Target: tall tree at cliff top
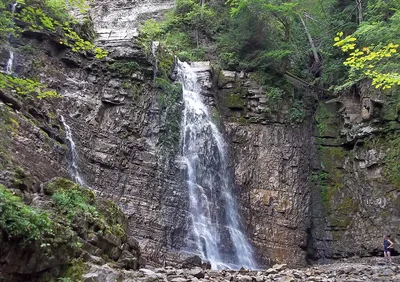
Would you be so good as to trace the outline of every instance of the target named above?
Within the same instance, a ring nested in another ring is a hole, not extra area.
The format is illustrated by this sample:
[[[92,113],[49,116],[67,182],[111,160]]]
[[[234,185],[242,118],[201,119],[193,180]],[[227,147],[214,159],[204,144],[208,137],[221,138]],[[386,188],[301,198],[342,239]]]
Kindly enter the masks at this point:
[[[394,85],[400,85],[400,70],[399,65],[400,61],[400,57],[397,51],[400,41],[400,1],[366,1],[363,11],[362,19],[354,32],[346,34],[340,31],[335,39],[335,46],[339,47],[347,54],[347,58],[344,63],[348,68],[347,82],[342,86],[347,87],[364,78],[370,78],[373,85],[377,88],[390,88]]]
[[[202,1],[198,0],[177,0],[176,8],[167,17],[167,21],[161,24],[161,32],[156,33],[171,50],[175,50],[181,58],[217,60],[222,68],[259,72],[265,84],[275,83],[276,77],[288,72],[309,82],[326,88],[338,86],[348,87],[357,80],[366,77],[362,72],[355,74],[351,66],[343,64],[348,56],[335,46],[333,39],[342,31],[344,37],[351,35],[356,38],[360,48],[367,47],[372,51],[390,43],[397,44],[400,30],[398,10],[400,6],[400,0],[293,0],[231,0],[226,3],[221,0]],[[376,65],[377,71],[388,72],[395,72],[397,65],[397,53],[392,53],[390,59],[381,60]]]

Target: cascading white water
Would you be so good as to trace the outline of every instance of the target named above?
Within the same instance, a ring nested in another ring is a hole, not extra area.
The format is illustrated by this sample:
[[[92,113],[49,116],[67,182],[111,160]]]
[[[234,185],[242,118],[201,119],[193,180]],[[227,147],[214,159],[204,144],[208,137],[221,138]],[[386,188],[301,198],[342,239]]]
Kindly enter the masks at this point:
[[[158,71],[158,63],[157,52],[159,45],[159,41],[152,41],[151,49],[152,51],[152,56],[154,61],[153,62],[153,81],[155,84]]]
[[[6,65],[6,69],[5,70],[7,74],[12,74],[13,71],[14,55],[13,51],[10,48],[9,53],[9,58]],[[18,3],[14,2],[11,6],[11,11],[12,17],[14,14]],[[11,33],[9,36],[9,42],[11,39]]]
[[[12,74],[13,70],[13,68],[14,54],[12,50],[9,50],[9,58],[6,65],[6,70],[5,70],[7,74]]]
[[[183,92],[184,107],[181,125],[181,137],[180,144],[182,161],[186,164],[191,220],[192,225],[188,239],[188,248],[198,254],[204,259],[210,261],[213,269],[231,268],[236,269],[242,267],[256,269],[256,264],[253,258],[252,248],[241,230],[240,221],[235,199],[232,194],[233,178],[228,169],[227,146],[219,129],[212,121],[212,117],[200,94],[201,89],[196,75],[187,63],[178,61],[177,66],[178,81],[182,84]]]
[[[70,126],[66,123],[65,118],[61,115],[61,120],[65,131],[66,137],[69,143],[70,154],[70,158],[69,167],[70,173],[76,183],[77,183],[81,186],[86,186],[79,172],[79,170],[77,162],[77,154],[76,149],[71,130]]]

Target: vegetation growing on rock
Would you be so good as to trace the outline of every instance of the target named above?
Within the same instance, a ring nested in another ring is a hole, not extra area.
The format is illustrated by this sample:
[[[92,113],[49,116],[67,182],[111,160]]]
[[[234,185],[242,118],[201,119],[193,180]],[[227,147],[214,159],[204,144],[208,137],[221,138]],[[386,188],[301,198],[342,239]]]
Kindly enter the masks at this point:
[[[0,88],[9,91],[14,90],[18,94],[22,96],[26,96],[30,95],[39,99],[44,98],[59,98],[61,97],[56,91],[52,90],[48,90],[46,85],[34,80],[28,78],[24,79],[1,73],[0,74]]]
[[[0,185],[0,226],[2,230],[10,240],[21,239],[24,241],[35,241],[40,240],[48,236],[53,234],[52,225],[52,221],[50,218],[48,213],[42,210],[35,208],[33,208],[23,203],[20,197],[11,192],[2,185]]]
[[[174,156],[179,148],[180,132],[180,127],[182,111],[182,86],[179,84],[174,84],[167,79],[160,77],[155,80],[157,85],[162,91],[158,97],[158,104],[161,111],[160,118],[162,121],[162,132],[159,141],[158,146],[163,156],[163,160],[172,160]]]
[[[92,38],[87,38],[87,33],[81,32],[81,36],[77,31],[82,29],[89,20],[86,13],[87,6],[83,0],[76,1],[72,0],[68,1],[56,1],[48,0],[44,1],[32,0],[26,0],[14,1],[8,0],[0,3],[0,42],[4,44],[14,38],[20,37],[23,33],[28,31],[44,33],[58,43],[62,49],[61,45],[65,45],[75,52],[92,52],[99,59],[104,58],[108,52],[95,46],[91,42]],[[16,77],[10,74],[0,73],[0,88],[15,91],[21,95],[34,95],[40,98],[49,98],[60,97],[54,90],[50,90],[47,86],[38,81],[36,77]],[[79,9],[86,20],[80,23],[68,14],[71,9]],[[14,14],[9,10],[13,3],[17,3]]]
[[[0,272],[8,273],[7,268],[12,272],[18,263],[29,263],[29,267],[26,272],[48,279],[52,276],[52,270],[58,269],[58,273],[62,273],[64,281],[79,281],[84,272],[84,263],[85,253],[95,256],[102,254],[110,261],[118,261],[122,251],[121,246],[127,239],[125,233],[126,225],[124,216],[117,206],[112,202],[96,198],[92,191],[85,189],[66,179],[58,178],[45,185],[45,195],[39,195],[39,208],[35,204],[27,205],[17,194],[21,194],[20,190],[10,190],[0,185],[0,228],[3,235],[0,239],[4,248],[3,256],[17,247],[19,251],[14,255],[15,259],[25,252],[35,252],[34,256],[30,258],[24,258],[22,262],[14,261],[8,261],[6,265],[0,267]],[[36,258],[39,263],[33,264],[29,261]],[[40,262],[43,256],[48,256],[47,260]],[[119,262],[121,267],[125,267],[124,262]],[[129,253],[133,260],[135,255]]]
[[[10,13],[10,8],[14,1],[8,0],[1,4],[0,9],[1,13],[0,22],[0,37],[3,41],[11,35],[17,37],[23,32],[27,30],[41,32],[47,32],[59,37],[59,43],[64,44],[71,48],[74,52],[85,51],[92,51],[100,59],[107,55],[107,51],[101,49],[94,46],[90,41],[93,38],[83,38],[74,30],[75,26],[79,26],[78,20],[69,15],[69,10],[74,9],[80,10],[84,17],[87,17],[85,1],[56,1],[48,0],[44,1],[32,0],[26,0],[17,1],[18,5],[14,14]]]

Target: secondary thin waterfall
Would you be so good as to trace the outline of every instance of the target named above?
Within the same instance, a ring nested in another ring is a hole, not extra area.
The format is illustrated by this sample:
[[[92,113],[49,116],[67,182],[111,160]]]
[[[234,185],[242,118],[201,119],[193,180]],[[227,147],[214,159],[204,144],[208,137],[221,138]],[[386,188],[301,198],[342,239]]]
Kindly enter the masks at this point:
[[[254,262],[252,249],[241,229],[240,221],[235,199],[232,194],[233,178],[228,169],[227,146],[220,131],[214,123],[207,107],[203,102],[200,93],[201,89],[196,75],[187,63],[178,61],[177,67],[178,81],[182,84],[183,90],[184,109],[181,125],[181,137],[180,144],[182,159],[187,168],[187,182],[189,197],[191,220],[191,229],[188,239],[188,248],[198,254],[204,259],[210,261],[213,269],[236,268],[244,267],[252,269],[256,269],[256,263]]]
[[[6,65],[6,69],[5,70],[7,74],[12,74],[13,70],[14,54],[12,50],[10,48],[9,53],[9,58]],[[11,6],[11,12],[12,16],[14,15],[16,8],[16,7],[18,3],[16,2],[14,2]],[[10,44],[11,38],[11,33],[10,33],[8,41],[9,41]]]
[[[153,69],[153,83],[156,83],[156,79],[158,71],[158,64],[157,51],[159,47],[159,41],[152,41],[151,49],[152,51]]]
[[[69,143],[70,154],[70,158],[69,167],[70,173],[73,178],[73,180],[81,186],[85,186],[85,183],[80,174],[77,162],[77,153],[75,143],[73,139],[73,138],[70,126],[66,123],[65,118],[61,115],[61,120],[65,131],[66,137]]]

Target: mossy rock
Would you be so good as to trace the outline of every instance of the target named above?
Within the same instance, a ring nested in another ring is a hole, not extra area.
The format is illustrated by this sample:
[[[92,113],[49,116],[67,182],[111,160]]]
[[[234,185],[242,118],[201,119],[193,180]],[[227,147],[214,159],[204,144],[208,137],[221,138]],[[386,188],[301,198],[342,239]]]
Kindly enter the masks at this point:
[[[44,190],[46,194],[51,195],[55,194],[55,193],[63,191],[67,191],[75,189],[79,191],[83,195],[92,201],[95,199],[95,194],[90,190],[83,188],[77,184],[76,183],[64,178],[55,178],[50,181],[44,185]]]
[[[316,119],[316,124],[318,132],[317,132],[319,137],[330,137],[339,138],[339,133],[341,124],[339,115],[337,112],[337,108],[336,104],[327,104],[323,102],[320,102],[317,107],[315,121]]]
[[[244,110],[245,108],[245,101],[239,93],[235,93],[231,94],[228,94],[224,96],[223,101],[224,106],[232,110]]]
[[[15,208],[19,209],[21,215],[28,214],[34,219],[33,223],[38,224],[42,221],[35,220],[38,216],[47,220],[44,233],[39,236],[30,236],[33,238],[21,245],[22,240],[10,240],[6,237],[0,236],[2,251],[0,258],[4,255],[8,256],[12,253],[16,260],[0,267],[0,272],[7,268],[11,276],[25,265],[23,272],[35,278],[46,278],[48,282],[60,275],[68,281],[79,281],[82,274],[86,271],[82,259],[84,254],[99,256],[103,254],[112,262],[117,263],[122,253],[123,245],[129,246],[126,233],[127,223],[125,216],[114,202],[95,197],[94,193],[88,189],[83,188],[69,180],[61,178],[55,178],[44,186],[45,193],[40,202],[48,202],[41,209],[32,207],[35,212],[30,212],[31,207],[24,203],[5,188],[5,192],[15,203]],[[133,247],[131,257],[139,262],[140,251]],[[27,216],[20,216],[21,223],[27,221]],[[34,255],[24,256],[28,251]],[[15,215],[18,211],[10,212]],[[41,277],[47,273],[47,277]]]

